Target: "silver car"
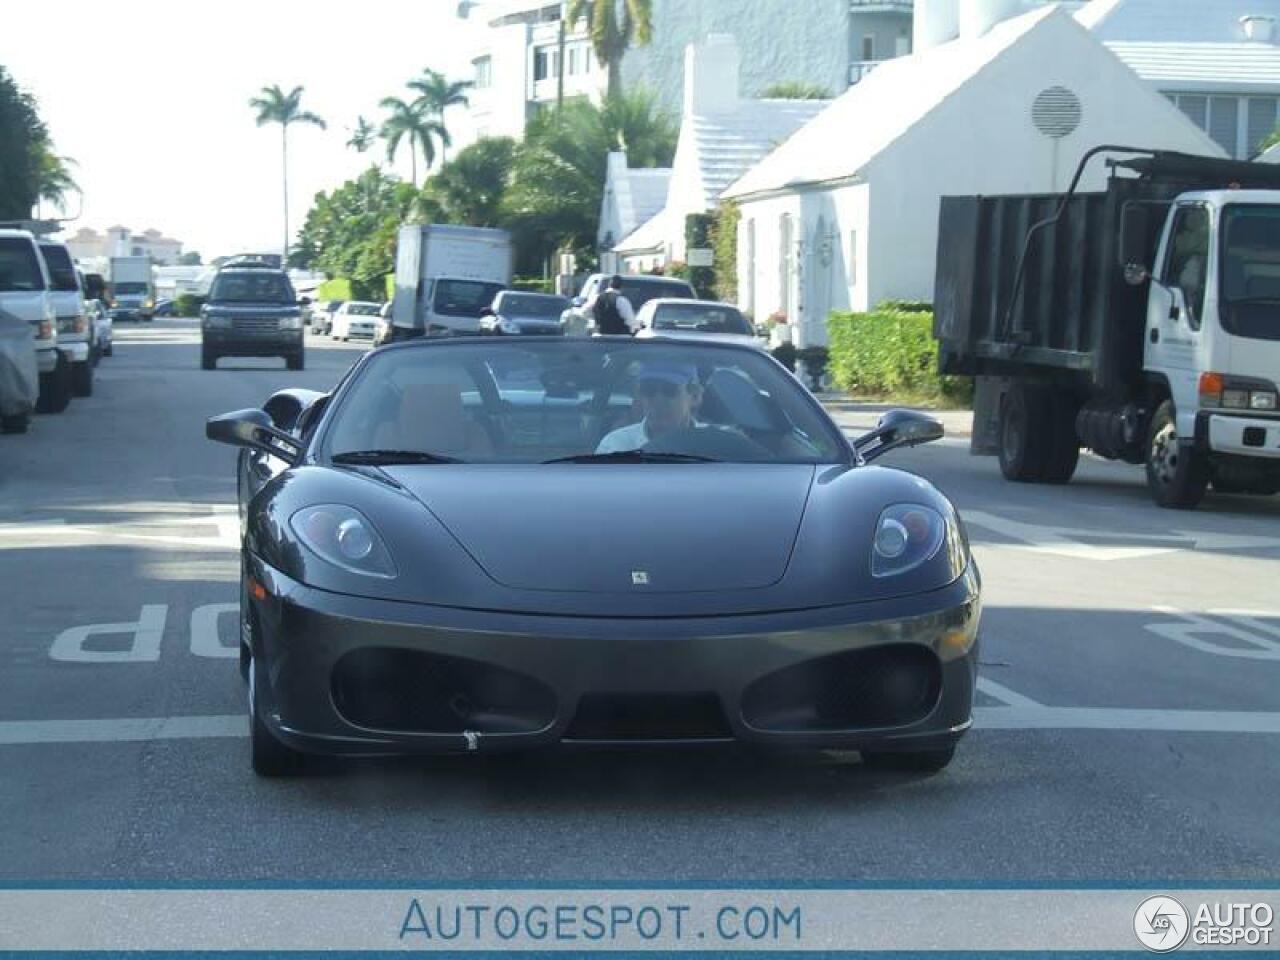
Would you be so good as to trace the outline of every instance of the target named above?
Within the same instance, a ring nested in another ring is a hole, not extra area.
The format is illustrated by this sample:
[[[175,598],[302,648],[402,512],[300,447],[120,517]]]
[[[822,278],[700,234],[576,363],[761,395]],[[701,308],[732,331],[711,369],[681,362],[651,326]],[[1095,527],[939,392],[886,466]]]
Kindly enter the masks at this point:
[[[691,339],[740,344],[761,349],[766,349],[766,342],[758,336],[747,319],[734,304],[712,301],[662,298],[648,301],[636,312],[637,338]]]

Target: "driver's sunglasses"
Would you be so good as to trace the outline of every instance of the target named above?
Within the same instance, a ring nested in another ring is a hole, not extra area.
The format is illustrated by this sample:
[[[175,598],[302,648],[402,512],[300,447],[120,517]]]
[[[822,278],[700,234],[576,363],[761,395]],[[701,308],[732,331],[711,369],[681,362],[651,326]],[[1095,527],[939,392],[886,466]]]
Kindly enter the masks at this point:
[[[638,382],[636,390],[641,397],[653,397],[660,396],[670,399],[675,398],[682,389],[682,386],[672,382],[663,380],[643,380]]]

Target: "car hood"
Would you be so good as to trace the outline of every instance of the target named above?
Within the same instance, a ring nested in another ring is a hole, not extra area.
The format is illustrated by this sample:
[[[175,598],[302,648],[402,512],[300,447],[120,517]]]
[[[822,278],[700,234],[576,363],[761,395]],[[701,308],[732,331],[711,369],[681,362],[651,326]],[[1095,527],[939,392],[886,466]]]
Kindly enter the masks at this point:
[[[205,308],[208,315],[213,316],[237,316],[276,317],[295,316],[300,314],[299,308],[295,305],[284,305],[277,303],[253,303],[226,303],[210,304]]]
[[[644,589],[650,594],[759,589],[781,580],[794,545],[815,471],[812,465],[620,464],[612,463],[472,468],[394,467],[385,471],[421,502],[495,582],[520,590],[613,593]],[[751,504],[751,516],[744,515],[742,504]]]

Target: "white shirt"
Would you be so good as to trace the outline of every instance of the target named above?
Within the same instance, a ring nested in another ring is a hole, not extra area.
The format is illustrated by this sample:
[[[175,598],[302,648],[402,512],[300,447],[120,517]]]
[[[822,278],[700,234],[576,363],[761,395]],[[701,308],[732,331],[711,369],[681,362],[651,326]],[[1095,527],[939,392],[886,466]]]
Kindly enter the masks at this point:
[[[595,453],[604,453],[625,452],[643,448],[649,441],[649,436],[643,420],[637,423],[626,425],[611,432],[601,439]],[[702,428],[706,425],[695,420],[690,424],[694,428]]]

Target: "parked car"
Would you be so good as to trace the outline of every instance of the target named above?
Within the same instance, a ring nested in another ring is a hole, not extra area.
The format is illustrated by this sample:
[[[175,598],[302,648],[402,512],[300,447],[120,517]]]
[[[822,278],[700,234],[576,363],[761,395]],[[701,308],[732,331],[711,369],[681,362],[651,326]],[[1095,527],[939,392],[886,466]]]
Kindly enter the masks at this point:
[[[72,389],[75,396],[86,397],[93,393],[93,353],[95,349],[94,331],[90,323],[79,275],[70,251],[64,243],[41,240],[39,246],[48,268],[51,282],[50,299],[54,307],[58,331],[58,348],[70,361]]]
[[[4,363],[4,398],[0,403],[4,413],[3,429],[10,432],[25,432],[31,406],[39,413],[56,413],[65,410],[72,396],[70,359],[58,349],[57,317],[51,295],[51,280],[48,268],[35,237],[26,230],[0,229],[0,314],[28,323],[32,336],[28,341],[18,328],[11,326],[6,341],[7,359]],[[24,341],[33,347],[33,357],[25,356]]]
[[[152,315],[156,317],[165,316],[174,316],[174,301],[170,298],[162,298],[156,300]]]
[[[344,301],[340,300],[319,301],[312,305],[312,312],[311,329],[314,334],[328,334],[332,328],[333,316],[342,305]]]
[[[481,332],[498,335],[545,334],[559,335],[564,331],[559,318],[571,303],[567,298],[555,295],[509,290],[499,292],[481,320]]]
[[[676,278],[622,274],[621,292],[636,311],[653,298],[683,299],[696,299],[697,293],[688,282]],[[561,316],[561,323],[566,335],[584,336],[593,332],[595,324],[594,317],[587,315],[587,308],[598,293],[609,282],[611,274],[591,274],[579,295],[572,300],[570,306]]]
[[[737,307],[728,303],[712,301],[659,298],[647,301],[637,312],[638,338],[698,339],[740,344],[764,349],[766,345]]]
[[[377,321],[381,304],[365,301],[347,301],[333,315],[330,333],[331,339],[346,341],[354,338],[375,340],[377,333]]]
[[[102,301],[98,299],[86,300],[86,308],[89,316],[90,324],[94,331],[95,347],[93,357],[95,365],[102,356],[113,356],[113,321],[110,312]]]
[[[219,358],[226,356],[277,356],[285,358],[289,370],[302,370],[304,366],[304,339],[300,310],[287,274],[283,270],[247,265],[220,269],[212,282],[208,299],[201,310],[202,350],[202,369],[213,370]]]
[[[942,493],[916,474],[881,466],[885,452],[940,438],[942,425],[918,413],[892,410],[873,431],[851,441],[800,383],[759,350],[717,343],[620,338],[429,338],[387,345],[364,355],[331,395],[293,389],[206,422],[206,437],[243,448],[236,466],[242,518],[240,659],[246,679],[252,768],[262,776],[296,771],[303,755],[484,752],[576,743],[743,741],[771,747],[858,750],[868,765],[933,772],[947,765],[973,717],[982,585],[956,509]]]

